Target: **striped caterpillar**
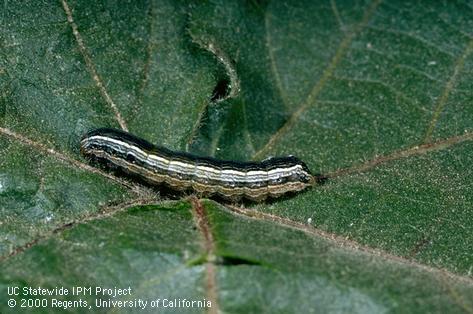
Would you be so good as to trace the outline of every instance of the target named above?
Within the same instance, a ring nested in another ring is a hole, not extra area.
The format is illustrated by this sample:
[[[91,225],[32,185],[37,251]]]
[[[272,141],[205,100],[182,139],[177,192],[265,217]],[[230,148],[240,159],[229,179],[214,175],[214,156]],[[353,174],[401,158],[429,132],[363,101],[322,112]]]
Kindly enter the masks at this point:
[[[260,162],[243,162],[219,160],[214,158],[197,156],[182,152],[175,152],[163,147],[156,146],[129,133],[119,130],[107,128],[101,128],[87,133],[81,140],[81,153],[85,156],[105,163],[121,170],[128,174],[137,176],[150,184],[166,184],[173,189],[181,191],[191,189],[203,195],[217,195],[229,200],[237,200],[244,198],[254,201],[262,201],[269,197],[277,197],[290,192],[298,192],[314,184],[315,180],[305,163],[293,156],[269,158]]]

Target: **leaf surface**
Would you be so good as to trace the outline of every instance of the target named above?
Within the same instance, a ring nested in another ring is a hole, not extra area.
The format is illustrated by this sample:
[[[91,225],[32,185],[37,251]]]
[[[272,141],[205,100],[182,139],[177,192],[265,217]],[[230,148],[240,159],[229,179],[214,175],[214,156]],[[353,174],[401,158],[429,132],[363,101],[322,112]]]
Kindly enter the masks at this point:
[[[472,188],[473,150],[473,31],[472,3],[353,2],[295,3],[279,1],[181,3],[173,1],[115,2],[64,1],[58,2],[5,2],[1,15],[0,66],[0,295],[7,296],[8,287],[131,287],[132,295],[106,299],[126,301],[148,300],[146,311],[153,312],[150,301],[159,299],[163,312],[215,313],[386,312],[471,312],[473,307],[473,193]],[[189,197],[178,200],[165,200],[155,191],[88,165],[79,153],[79,140],[86,131],[99,127],[125,128],[136,135],[169,148],[227,159],[260,160],[272,155],[297,155],[315,172],[327,177],[326,182],[294,196],[259,204],[231,205]],[[163,308],[163,298],[211,301],[212,307]],[[98,295],[86,295],[80,297],[94,308]],[[50,306],[34,312],[64,311]],[[2,301],[0,312],[15,311]],[[77,300],[79,296],[58,296],[59,300]],[[74,307],[72,312],[87,312],[88,308]],[[118,307],[101,311],[126,311]],[[12,297],[20,303],[22,296]]]

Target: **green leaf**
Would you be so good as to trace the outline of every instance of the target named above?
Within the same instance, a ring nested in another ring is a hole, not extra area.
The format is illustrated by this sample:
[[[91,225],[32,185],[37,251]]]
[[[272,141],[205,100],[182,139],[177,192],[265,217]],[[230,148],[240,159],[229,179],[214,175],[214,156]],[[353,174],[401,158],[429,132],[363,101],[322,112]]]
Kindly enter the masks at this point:
[[[473,312],[473,169],[473,20],[471,3],[344,2],[222,1],[182,3],[173,1],[101,2],[63,0],[59,2],[4,2],[0,17],[0,313],[17,312],[23,298],[30,301],[40,296],[7,295],[10,287],[93,287],[94,294],[44,297],[49,306],[30,309],[37,313],[64,312],[64,305],[53,307],[53,299],[75,301],[81,299],[96,310],[96,299],[119,301],[148,300],[146,311],[154,312],[150,302],[158,299],[159,311],[200,313],[411,312]],[[134,134],[173,149],[237,160],[259,160],[268,156],[294,154],[328,179],[302,194],[258,204],[221,204],[193,196],[167,201],[156,191],[88,165],[79,153],[79,139],[88,130],[104,126],[129,129]],[[163,299],[195,300],[212,307],[164,307]],[[131,295],[97,297],[95,287],[131,289]],[[100,308],[104,311],[143,312],[136,308]],[[88,307],[71,307],[70,312],[89,312]],[[8,298],[17,301],[17,308],[8,307]]]

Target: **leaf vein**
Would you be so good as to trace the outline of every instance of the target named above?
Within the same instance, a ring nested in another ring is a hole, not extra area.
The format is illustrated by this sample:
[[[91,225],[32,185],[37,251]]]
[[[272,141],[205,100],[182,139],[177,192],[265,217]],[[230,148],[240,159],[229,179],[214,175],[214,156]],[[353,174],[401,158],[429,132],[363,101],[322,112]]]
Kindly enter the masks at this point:
[[[460,72],[463,68],[465,63],[466,58],[470,56],[473,51],[473,40],[471,40],[466,47],[464,51],[456,61],[455,66],[453,72],[445,86],[445,87],[437,103],[429,126],[426,132],[424,139],[424,143],[430,142],[432,135],[437,123],[440,116],[445,107],[452,89],[453,90]]]
[[[66,14],[68,23],[69,23],[72,29],[73,34],[77,42],[80,51],[85,61],[87,68],[100,92],[104,98],[106,102],[111,108],[114,114],[116,119],[123,130],[128,131],[126,123],[116,105],[110,96],[105,87],[88,52],[84,42],[78,30],[77,24],[75,23],[73,18],[72,13],[66,0],[62,0],[63,8]]]
[[[145,90],[149,80],[149,75],[151,64],[152,55],[154,43],[151,38],[154,31],[154,21],[156,13],[155,12],[154,2],[151,0],[148,16],[149,21],[148,30],[149,37],[148,42],[146,48],[146,52],[145,60],[142,71],[141,78],[136,98],[136,100],[133,104],[131,109],[131,113],[134,117],[139,110],[139,106],[142,105]]]
[[[260,150],[254,154],[252,159],[258,159],[271,148],[274,144],[276,142],[291,129],[302,114],[309,106],[313,105],[316,99],[329,79],[331,78],[335,70],[353,39],[369,22],[376,9],[381,2],[381,0],[374,0],[365,13],[361,21],[352,32],[349,32],[340,43],[336,52],[329,64],[325,69],[321,77],[313,87],[311,91],[296,111],[292,114],[284,125],[278,130],[274,134]]]
[[[337,246],[362,252],[366,254],[379,257],[389,261],[417,268],[432,274],[437,277],[441,277],[444,276],[454,281],[459,281],[468,284],[473,284],[473,279],[468,276],[460,275],[443,268],[432,267],[418,262],[418,261],[395,255],[380,249],[363,245],[355,241],[339,235],[332,233],[286,218],[256,210],[230,205],[226,205],[227,210],[232,213],[237,215],[256,220],[263,220],[276,223],[282,226],[300,231],[315,237],[321,238],[336,244]]]
[[[48,232],[47,232],[32,240],[16,248],[11,252],[3,256],[0,256],[0,263],[8,259],[24,252],[37,245],[38,244],[51,238],[55,235],[60,234],[65,230],[73,228],[78,225],[83,223],[92,221],[113,216],[115,213],[123,211],[131,207],[141,205],[146,205],[157,200],[155,198],[143,199],[138,198],[115,206],[110,206],[102,208],[99,212],[95,212],[90,215],[84,215],[84,216],[61,225]]]
[[[206,284],[207,296],[212,305],[209,309],[208,314],[217,314],[219,310],[217,299],[216,272],[216,266],[214,262],[215,258],[215,241],[210,226],[208,215],[205,211],[204,207],[200,200],[194,196],[189,198],[192,205],[192,213],[196,225],[202,236],[203,240],[202,246],[206,254]]]
[[[330,0],[331,8],[336,19],[339,25],[341,31],[344,32],[345,32],[345,27],[340,15],[339,11],[337,7],[336,0]]]
[[[270,62],[270,67],[275,79],[276,87],[279,93],[281,99],[286,108],[289,108],[290,105],[288,99],[287,93],[283,87],[280,74],[277,67],[277,63],[275,58],[273,44],[272,46],[272,41],[269,29],[270,29],[270,15],[265,10],[265,32],[266,46],[268,51]]]
[[[97,174],[112,180],[128,188],[133,191],[137,189],[133,185],[128,182],[110,174],[76,160],[64,154],[46,146],[41,143],[36,142],[7,128],[0,127],[0,133],[6,136],[14,139],[25,145],[32,147],[46,154],[50,155],[59,160],[70,166],[74,166],[82,170]]]
[[[473,140],[473,133],[469,132],[459,136],[452,137],[435,142],[422,144],[423,145],[411,147],[403,150],[393,152],[388,155],[379,156],[364,163],[347,168],[342,168],[330,173],[324,174],[329,178],[333,178],[367,171],[381,164],[395,160],[412,156],[424,154],[435,151],[439,151],[460,143]]]
[[[396,36],[401,36],[412,39],[413,40],[431,49],[434,49],[440,53],[452,58],[454,57],[454,54],[450,52],[444,50],[439,47],[433,43],[423,38],[416,36],[415,34],[404,31],[398,30],[380,28],[372,25],[371,26],[367,26],[367,30],[368,29],[383,33],[387,33],[392,34]]]

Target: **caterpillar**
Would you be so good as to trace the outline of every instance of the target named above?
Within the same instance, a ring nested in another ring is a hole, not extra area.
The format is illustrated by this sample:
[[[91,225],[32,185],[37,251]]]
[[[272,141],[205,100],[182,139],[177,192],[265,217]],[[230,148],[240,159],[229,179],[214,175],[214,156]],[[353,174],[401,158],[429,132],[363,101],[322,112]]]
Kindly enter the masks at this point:
[[[292,155],[285,157],[272,157],[259,162],[245,162],[222,160],[209,157],[202,157],[183,152],[172,151],[166,148],[154,145],[145,140],[124,131],[108,128],[101,128],[88,132],[81,140],[80,149],[83,156],[100,162],[110,167],[119,169],[130,175],[136,176],[153,185],[166,184],[173,189],[183,191],[190,189],[202,195],[217,195],[229,200],[239,200],[243,198],[258,202],[270,197],[278,197],[287,193],[301,191],[314,184],[315,179],[306,164]]]

